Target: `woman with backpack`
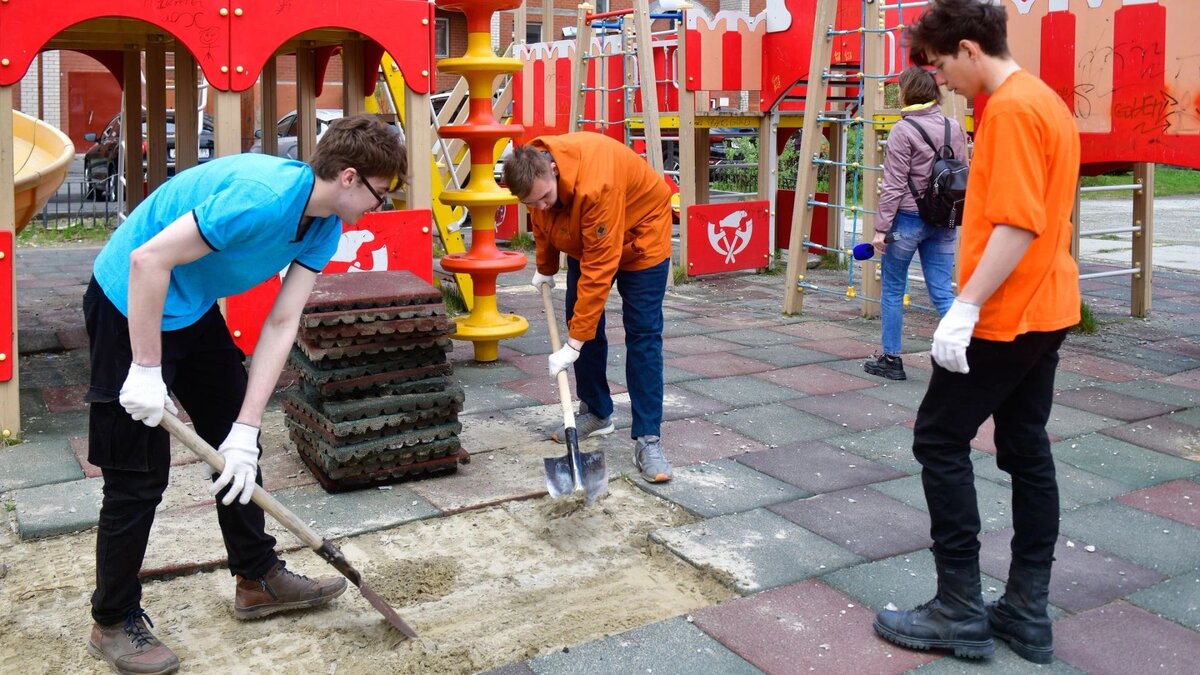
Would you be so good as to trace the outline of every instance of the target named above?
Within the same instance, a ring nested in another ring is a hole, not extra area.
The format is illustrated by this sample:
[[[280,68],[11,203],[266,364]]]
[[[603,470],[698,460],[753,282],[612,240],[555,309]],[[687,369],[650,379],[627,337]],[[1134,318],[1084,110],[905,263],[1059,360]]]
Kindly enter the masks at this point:
[[[949,222],[929,222],[933,217],[945,221],[946,217],[931,216],[929,208],[920,202],[930,202],[935,160],[951,156],[966,167],[965,135],[960,125],[944,116],[939,108],[940,90],[932,72],[913,65],[899,75],[901,121],[894,125],[888,138],[881,193],[872,244],[882,256],[881,268],[882,284],[881,296],[882,354],[864,363],[866,373],[894,380],[906,379],[900,352],[903,317],[903,297],[906,291],[909,267],[915,253],[919,253],[929,297],[941,316],[948,311],[954,299],[952,279],[957,234],[956,219],[952,215]]]

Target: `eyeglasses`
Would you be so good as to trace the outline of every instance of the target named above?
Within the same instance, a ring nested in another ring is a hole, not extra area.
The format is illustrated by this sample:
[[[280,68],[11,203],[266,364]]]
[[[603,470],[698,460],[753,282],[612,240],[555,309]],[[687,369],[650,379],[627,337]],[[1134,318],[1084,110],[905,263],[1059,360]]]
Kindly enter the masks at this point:
[[[376,206],[369,210],[379,210],[383,208],[387,202],[387,196],[379,194],[376,190],[363,175],[361,171],[355,169],[357,175],[360,181],[377,201]]]

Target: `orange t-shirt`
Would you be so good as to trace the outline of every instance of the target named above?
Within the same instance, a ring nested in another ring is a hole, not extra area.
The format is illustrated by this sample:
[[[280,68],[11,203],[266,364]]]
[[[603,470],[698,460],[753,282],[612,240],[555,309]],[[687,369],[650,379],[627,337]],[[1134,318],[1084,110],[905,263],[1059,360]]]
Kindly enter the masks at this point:
[[[581,262],[575,309],[569,327],[569,336],[586,342],[594,337],[617,270],[637,271],[659,264],[671,256],[672,218],[670,204],[671,193],[664,179],[653,170],[646,161],[625,145],[607,136],[589,132],[580,132],[556,136],[544,136],[533,139],[530,145],[550,152],[559,171],[557,184],[559,207],[529,211],[537,249],[536,262],[539,273],[551,275],[557,272],[560,251]]]
[[[973,335],[987,340],[1009,341],[1026,332],[1058,330],[1079,323],[1080,299],[1078,268],[1070,253],[1072,234],[1071,216],[1079,173],[1080,141],[1073,117],[1061,98],[1037,77],[1022,69],[1009,77],[989,99],[977,129],[965,203],[960,248],[961,287],[965,286],[976,268],[996,225],[1008,225],[1032,232],[1036,236],[1017,266],[984,304]]]

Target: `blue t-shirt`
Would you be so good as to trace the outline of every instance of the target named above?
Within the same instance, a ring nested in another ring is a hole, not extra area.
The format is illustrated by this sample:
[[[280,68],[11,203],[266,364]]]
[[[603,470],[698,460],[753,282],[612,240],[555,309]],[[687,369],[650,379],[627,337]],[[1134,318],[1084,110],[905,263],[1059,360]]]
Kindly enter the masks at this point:
[[[108,298],[127,317],[131,252],[189,211],[193,213],[201,235],[213,252],[173,269],[165,302],[162,330],[175,330],[194,324],[219,298],[235,295],[256,286],[295,262],[319,273],[335,253],[342,229],[340,219],[335,215],[314,219],[301,236],[297,238],[303,213],[314,186],[314,174],[309,166],[301,162],[260,154],[242,154],[221,158],[179,173],[151,194],[114,233],[95,261],[94,276]]]

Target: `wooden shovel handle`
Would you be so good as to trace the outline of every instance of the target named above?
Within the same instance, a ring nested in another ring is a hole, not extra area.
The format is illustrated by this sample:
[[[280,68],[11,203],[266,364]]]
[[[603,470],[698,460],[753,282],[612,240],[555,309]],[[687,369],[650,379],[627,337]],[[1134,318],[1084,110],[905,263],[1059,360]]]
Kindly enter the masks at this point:
[[[255,483],[251,500],[303,541],[306,545],[315,550],[320,549],[324,540],[311,528],[260,486]],[[224,469],[225,459],[193,430],[168,411],[164,411],[160,425],[219,473]]]
[[[564,369],[557,374],[557,382],[565,428],[573,428],[575,423],[567,373]],[[556,352],[561,348],[560,337],[555,317],[549,284],[542,283],[541,290],[544,307],[548,322],[552,350]]]

